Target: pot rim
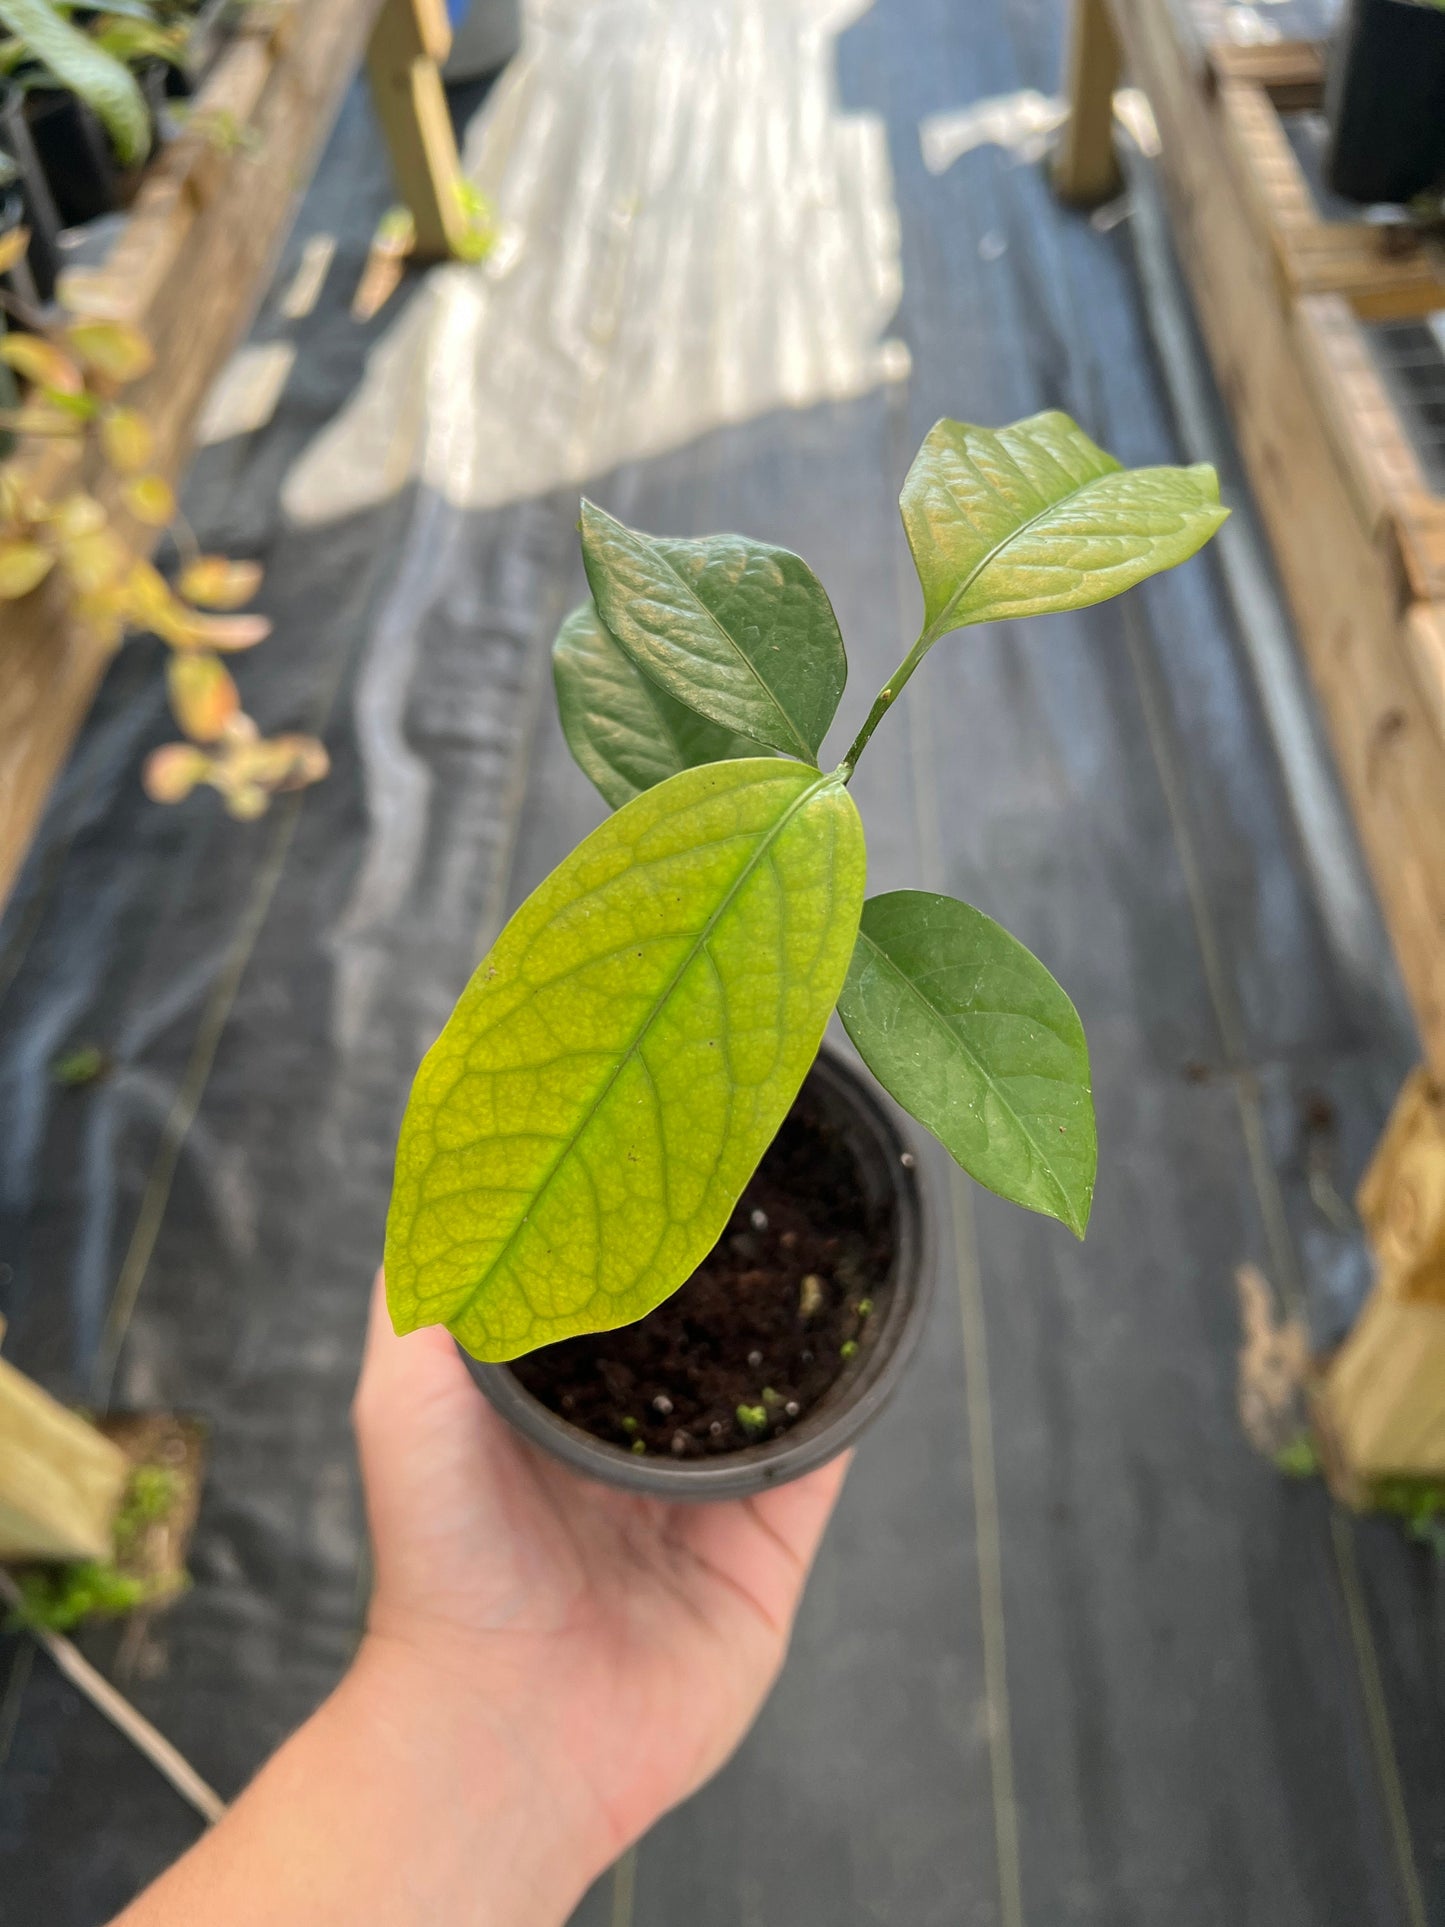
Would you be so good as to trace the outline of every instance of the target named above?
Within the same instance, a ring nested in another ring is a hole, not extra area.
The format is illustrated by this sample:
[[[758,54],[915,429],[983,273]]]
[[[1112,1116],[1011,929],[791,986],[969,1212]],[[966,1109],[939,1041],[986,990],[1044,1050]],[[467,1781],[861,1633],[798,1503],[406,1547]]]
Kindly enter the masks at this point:
[[[823,1045],[805,1081],[819,1081],[837,1105],[848,1112],[857,1137],[853,1152],[878,1166],[894,1198],[896,1232],[887,1304],[857,1362],[798,1425],[778,1438],[715,1457],[681,1462],[656,1455],[639,1456],[598,1438],[551,1411],[522,1386],[507,1365],[466,1360],[488,1401],[523,1437],[581,1474],[634,1494],[688,1501],[708,1501],[752,1496],[805,1475],[842,1453],[880,1413],[894,1392],[918,1343],[932,1303],[935,1284],[934,1252],[921,1163],[892,1106],[856,1063],[831,1044]]]

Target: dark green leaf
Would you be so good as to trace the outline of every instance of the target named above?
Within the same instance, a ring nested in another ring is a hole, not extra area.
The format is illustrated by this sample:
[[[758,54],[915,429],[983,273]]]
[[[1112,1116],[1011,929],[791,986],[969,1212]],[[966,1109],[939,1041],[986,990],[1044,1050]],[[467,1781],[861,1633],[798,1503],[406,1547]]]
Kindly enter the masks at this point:
[[[590,599],[566,618],[553,645],[553,664],[561,723],[576,762],[614,809],[682,769],[756,754],[756,745],[686,708],[634,666],[599,616]]]
[[[787,551],[731,534],[682,541],[634,532],[584,500],[581,521],[583,552],[590,587],[603,620],[636,667],[680,701],[729,731],[810,763],[814,762],[847,680],[844,647],[828,597],[805,563]]]
[[[996,922],[963,902],[928,892],[902,891],[870,899],[864,906],[859,935],[839,1008],[846,1029],[871,1070],[905,1109],[927,1127],[976,1180],[1007,1199],[1061,1220],[1082,1238],[1090,1210],[1098,1155],[1087,1047],[1081,1023],[1068,997],[1040,962]]]

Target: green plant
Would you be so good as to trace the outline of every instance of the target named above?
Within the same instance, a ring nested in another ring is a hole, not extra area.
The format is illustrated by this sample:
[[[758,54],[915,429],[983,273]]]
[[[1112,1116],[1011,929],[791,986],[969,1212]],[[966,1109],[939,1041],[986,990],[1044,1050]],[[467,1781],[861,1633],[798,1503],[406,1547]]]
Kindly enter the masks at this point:
[[[981,1183],[1084,1234],[1097,1157],[1087,1047],[1074,1007],[1040,962],[980,910],[935,893],[903,890],[864,901],[865,837],[848,785],[875,729],[933,645],[954,628],[1094,604],[1193,554],[1225,519],[1211,468],[1124,470],[1063,415],[1051,412],[996,431],[943,420],[930,432],[906,480],[900,504],[924,599],[923,629],[835,770],[817,760],[846,682],[845,646],[824,589],[798,556],[739,536],[683,540],[641,535],[584,502],[581,543],[592,599],[564,622],[553,653],[562,724],[577,761],[617,811],[547,878],[504,928],[418,1072],[401,1133],[385,1252],[390,1309],[400,1331],[442,1321],[475,1356],[499,1361],[562,1337],[635,1321],[672,1292],[707,1254],[804,1080],[835,1004],[859,1052],[887,1089]]]
[[[221,656],[254,647],[271,632],[268,620],[243,609],[261,583],[259,565],[199,554],[166,479],[152,469],[152,435],[145,417],[120,399],[123,389],[149,372],[155,359],[146,338],[126,323],[73,316],[52,332],[0,290],[0,303],[21,314],[32,330],[0,337],[0,361],[30,386],[24,406],[0,413],[0,429],[11,429],[23,444],[68,443],[89,470],[89,488],[73,487],[53,496],[36,482],[39,463],[24,464],[25,448],[0,469],[0,604],[29,595],[54,574],[65,581],[72,613],[103,646],[114,648],[132,628],[152,631],[171,647],[166,679],[172,712],[189,741],[160,747],[145,764],[144,784],[155,801],[179,802],[201,783],[217,789],[231,814],[244,819],[263,814],[274,794],[313,783],[327,772],[326,752],[313,737],[289,734],[265,740],[240,706],[239,691]],[[174,588],[143,554],[132,536],[170,528],[183,558]],[[113,498],[120,512],[119,526],[100,498]]]
[[[115,52],[102,43],[105,32],[119,32],[121,9],[102,19],[100,34],[83,31],[69,20],[70,8],[52,4],[52,0],[0,0],[0,23],[13,38],[1,52],[4,70],[20,74],[27,68],[33,70],[35,84],[60,86],[84,101],[104,124],[119,162],[130,166],[146,158],[151,142],[151,124],[143,93],[125,63],[128,49],[134,53],[134,34],[122,38]],[[133,30],[149,25],[148,20],[130,20]],[[137,10],[123,9],[127,17]]]

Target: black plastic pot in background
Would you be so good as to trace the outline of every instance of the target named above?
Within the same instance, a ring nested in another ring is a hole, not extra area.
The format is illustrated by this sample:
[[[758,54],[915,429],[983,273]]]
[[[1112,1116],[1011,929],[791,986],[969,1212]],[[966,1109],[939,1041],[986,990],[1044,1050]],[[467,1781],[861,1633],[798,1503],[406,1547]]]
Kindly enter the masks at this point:
[[[818,1404],[785,1434],[740,1450],[704,1459],[673,1460],[650,1454],[642,1458],[565,1421],[527,1391],[507,1366],[467,1362],[489,1401],[519,1433],[575,1470],[618,1489],[670,1499],[711,1500],[752,1496],[803,1475],[841,1454],[880,1413],[897,1386],[927,1320],[934,1288],[934,1268],[928,1220],[916,1161],[874,1085],[845,1058],[825,1048],[810,1073],[804,1089],[851,1151],[864,1195],[891,1203],[894,1233],[889,1274],[869,1291],[876,1307],[857,1355]]]
[[[25,224],[29,227],[31,237],[24,268],[33,283],[33,290],[20,285],[17,291],[26,297],[33,296],[43,302],[52,298],[59,266],[59,236],[61,221],[29,132],[23,91],[11,84],[0,86],[0,149],[17,164]]]
[[[1324,164],[1328,185],[1338,194],[1360,203],[1404,202],[1445,184],[1445,7],[1422,0],[1348,0],[1331,51],[1325,99],[1330,135]]]
[[[16,229],[25,225],[25,205],[18,177],[10,178],[10,160],[0,157],[5,172],[0,179],[0,243]],[[0,279],[3,285],[27,299],[34,299],[33,280],[23,262]],[[18,385],[13,372],[8,365],[0,364],[0,410],[13,410],[19,403]],[[8,428],[0,428],[0,462],[13,451],[15,437]],[[7,314],[0,308],[0,336],[6,332]]]
[[[76,226],[128,206],[139,184],[145,161],[126,167],[118,161],[103,123],[87,104],[69,91],[53,88],[31,88],[25,94],[25,118],[63,226]],[[165,95],[167,69],[164,62],[150,59],[133,70],[149,108],[154,152]]]

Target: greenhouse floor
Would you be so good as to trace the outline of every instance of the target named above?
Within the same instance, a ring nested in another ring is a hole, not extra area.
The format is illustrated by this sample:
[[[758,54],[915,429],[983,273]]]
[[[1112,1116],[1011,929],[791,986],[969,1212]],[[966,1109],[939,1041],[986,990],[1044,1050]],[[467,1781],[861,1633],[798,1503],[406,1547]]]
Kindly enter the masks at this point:
[[[186,508],[207,546],[262,558],[275,637],[238,666],[248,706],[265,726],[319,728],[334,759],[329,780],[242,826],[203,796],[168,811],[141,798],[139,760],[169,733],[156,651],[133,644],[117,658],[0,932],[0,1297],[7,1357],[70,1400],[200,1414],[210,1449],[189,1594],[140,1629],[83,1643],[208,1781],[229,1798],[346,1666],[367,1594],[365,1549],[348,1416],[398,1117],[415,1064],[501,918],[602,811],[565,752],[553,711],[546,647],[583,585],[575,533],[578,483],[630,523],[678,534],[738,528],[800,550],[833,595],[853,664],[839,742],[914,635],[917,601],[894,499],[918,440],[941,413],[990,422],[1061,406],[1129,464],[1182,456],[1139,277],[1140,209],[1093,222],[1056,206],[1037,157],[1061,61],[1059,0],[545,1],[530,65],[494,91],[469,151],[510,225],[492,267],[413,277],[370,323],[348,309],[389,184],[365,98],[352,95],[189,482]],[[1338,808],[1322,758],[1287,788],[1218,550],[1096,611],[955,636],[937,649],[859,771],[874,890],[928,884],[978,902],[1036,948],[1076,999],[1092,1040],[1103,1157],[1087,1243],[931,1169],[941,1279],[931,1334],[898,1399],[859,1452],[775,1697],[734,1762],[587,1897],[584,1927],[954,1927],[1416,1927],[1445,1920],[1445,1568],[1390,1521],[1355,1519],[1251,1450],[1236,1415],[1237,1266],[1252,1260],[1323,1346],[1345,1329],[1368,1279],[1346,1201],[1416,1048],[1352,849],[1320,821]],[[0,1923],[95,1927],[198,1833],[194,1813],[23,1638],[0,1638]],[[102,1076],[66,1089],[50,1066],[83,1045],[103,1052]]]

